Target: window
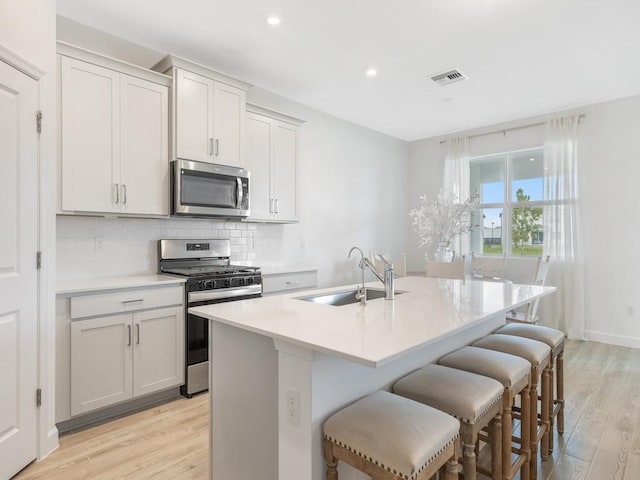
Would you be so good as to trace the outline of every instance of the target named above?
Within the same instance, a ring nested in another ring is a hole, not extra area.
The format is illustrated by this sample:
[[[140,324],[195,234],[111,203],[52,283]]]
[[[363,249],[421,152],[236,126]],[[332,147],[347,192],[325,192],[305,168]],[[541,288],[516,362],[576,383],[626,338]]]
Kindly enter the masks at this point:
[[[470,193],[479,195],[479,208],[472,218],[471,249],[474,253],[491,255],[496,254],[542,256],[544,208],[549,202],[543,201],[543,188],[544,172],[543,157],[544,149],[540,148],[470,158]]]

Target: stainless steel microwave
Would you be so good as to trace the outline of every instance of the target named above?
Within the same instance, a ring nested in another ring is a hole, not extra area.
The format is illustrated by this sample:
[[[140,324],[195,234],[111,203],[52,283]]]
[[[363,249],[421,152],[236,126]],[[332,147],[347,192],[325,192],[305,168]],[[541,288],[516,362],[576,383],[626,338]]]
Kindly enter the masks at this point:
[[[178,159],[172,162],[172,184],[173,198],[172,215],[199,217],[223,217],[227,218],[244,217],[249,216],[249,197],[250,173],[246,169],[209,163]]]

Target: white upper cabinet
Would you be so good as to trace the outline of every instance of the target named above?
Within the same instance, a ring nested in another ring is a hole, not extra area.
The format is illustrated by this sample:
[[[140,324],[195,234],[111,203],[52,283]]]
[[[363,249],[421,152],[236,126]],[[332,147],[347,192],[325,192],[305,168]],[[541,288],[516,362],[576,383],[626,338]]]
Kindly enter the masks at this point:
[[[125,75],[121,75],[121,85],[120,89],[121,99],[121,181],[122,185],[121,212],[126,213],[168,215],[169,176],[168,143],[168,87]]]
[[[213,150],[213,97],[214,83],[212,79],[183,70],[178,69],[175,73],[176,77],[176,103],[178,107],[175,112],[176,140],[176,158],[208,162],[212,162]]]
[[[247,117],[247,136],[246,167],[251,173],[250,187],[251,197],[249,220],[287,223],[298,221],[299,191],[299,149],[301,120],[253,105],[249,105]]]
[[[67,212],[119,213],[142,215],[169,215],[168,108],[170,79],[165,76],[59,43],[59,104],[60,108],[59,179],[60,211]]]
[[[77,211],[114,212],[119,210],[118,196],[120,171],[120,138],[119,95],[120,81],[118,72],[66,57],[61,58],[61,100],[60,104],[61,118],[61,192],[62,210]]]
[[[206,67],[172,55],[168,55],[152,69],[174,76],[174,92],[173,137],[172,148],[173,158],[177,158],[243,167],[246,123],[246,90],[250,85],[222,74]]]

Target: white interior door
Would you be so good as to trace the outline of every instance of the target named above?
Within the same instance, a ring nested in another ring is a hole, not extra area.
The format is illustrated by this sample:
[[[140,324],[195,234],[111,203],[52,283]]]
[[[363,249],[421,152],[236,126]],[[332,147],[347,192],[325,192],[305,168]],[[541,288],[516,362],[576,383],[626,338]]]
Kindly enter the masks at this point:
[[[9,478],[36,458],[36,434],[37,342],[38,282],[36,264],[38,212],[37,154],[38,142],[36,128],[37,96],[38,85],[36,81],[0,61],[0,172],[0,218],[2,222],[2,233],[0,237],[0,478]]]

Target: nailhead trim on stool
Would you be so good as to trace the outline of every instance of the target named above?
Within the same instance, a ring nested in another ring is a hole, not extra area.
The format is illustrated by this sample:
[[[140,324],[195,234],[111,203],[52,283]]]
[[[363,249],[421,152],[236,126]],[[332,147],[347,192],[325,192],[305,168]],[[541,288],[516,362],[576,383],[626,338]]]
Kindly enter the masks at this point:
[[[502,466],[503,478],[507,480],[513,479],[520,470],[521,480],[529,480],[530,474],[529,462],[530,458],[530,403],[529,395],[531,366],[527,361],[519,357],[503,353],[471,346],[468,346],[453,352],[441,358],[438,363],[445,366],[489,377],[498,381],[503,385],[504,389],[501,405],[502,413],[501,417],[502,427]],[[515,451],[518,455],[516,459],[512,464],[512,404],[516,395],[520,395],[523,408],[520,448]]]
[[[430,406],[454,416],[461,422],[460,437],[463,460],[464,480],[476,480],[476,459],[475,448],[480,430],[490,424],[500,412],[500,402],[504,389],[501,383],[490,378],[472,373],[435,364],[430,364],[400,379],[393,387],[394,393]],[[494,461],[500,459],[501,448],[495,448],[492,444],[492,460],[495,467],[492,472],[493,478],[497,480],[502,477],[501,463]],[[495,439],[499,443],[499,433]]]
[[[332,415],[324,424],[324,453],[327,466],[327,480],[338,480],[337,461],[341,460],[375,479],[427,480],[446,464],[445,480],[456,480],[458,467],[455,455],[455,445],[460,425],[459,421],[448,414],[409,399],[387,392],[375,392]]]
[[[527,338],[545,343],[551,348],[551,355],[550,368],[551,382],[549,430],[550,432],[548,450],[550,455],[553,451],[554,443],[553,433],[554,419],[557,416],[557,423],[556,427],[559,435],[564,433],[564,377],[563,372],[565,335],[562,331],[541,325],[535,325],[512,323],[502,327],[495,332],[496,333],[518,336]],[[555,395],[553,389],[554,377],[555,375]]]

